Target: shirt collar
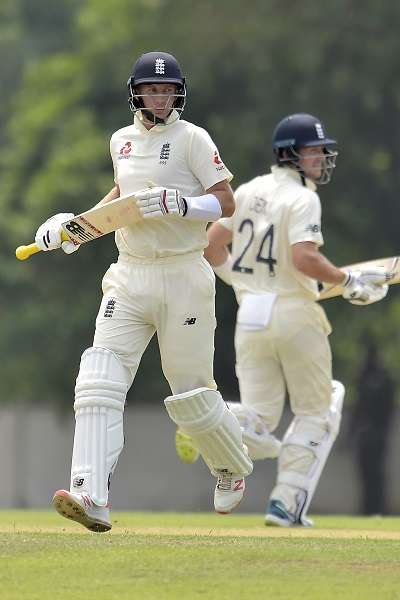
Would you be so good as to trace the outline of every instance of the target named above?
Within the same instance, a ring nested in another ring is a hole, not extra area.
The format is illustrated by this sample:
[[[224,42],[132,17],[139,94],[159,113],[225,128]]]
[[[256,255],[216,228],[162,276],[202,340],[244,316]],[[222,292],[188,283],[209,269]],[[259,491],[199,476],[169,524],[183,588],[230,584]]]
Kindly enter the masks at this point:
[[[280,167],[276,165],[271,166],[271,171],[276,179],[282,181],[286,179],[291,179],[297,181],[302,186],[302,178],[300,173],[294,169],[287,167]],[[313,191],[316,191],[317,187],[315,183],[309,178],[305,178],[305,186]]]
[[[134,117],[134,124],[137,129],[142,132],[147,133],[155,133],[165,131],[165,127],[168,125],[171,125],[178,121],[180,116],[176,110],[173,110],[167,119],[165,124],[158,124],[153,126],[149,131],[145,126],[140,115],[140,111],[137,112]]]

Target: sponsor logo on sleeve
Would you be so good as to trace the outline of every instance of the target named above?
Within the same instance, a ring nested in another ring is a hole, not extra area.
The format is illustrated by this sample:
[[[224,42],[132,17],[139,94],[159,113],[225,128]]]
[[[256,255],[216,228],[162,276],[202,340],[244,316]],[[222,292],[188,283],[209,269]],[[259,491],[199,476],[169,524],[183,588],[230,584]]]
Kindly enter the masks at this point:
[[[306,227],[305,231],[317,234],[321,232],[321,227],[317,224],[310,224]]]
[[[217,150],[215,150],[214,153],[213,157],[213,161],[216,166],[216,170],[219,171],[221,171],[225,169],[225,167],[222,161],[221,160]]]

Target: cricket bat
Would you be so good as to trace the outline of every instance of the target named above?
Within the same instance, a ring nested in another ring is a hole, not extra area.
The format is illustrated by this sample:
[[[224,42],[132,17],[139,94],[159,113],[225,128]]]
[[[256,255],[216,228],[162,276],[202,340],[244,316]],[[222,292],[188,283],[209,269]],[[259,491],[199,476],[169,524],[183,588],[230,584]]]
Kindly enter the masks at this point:
[[[128,226],[139,221],[143,218],[139,209],[136,204],[135,198],[135,194],[129,194],[118,198],[100,206],[95,207],[74,217],[70,220],[62,224],[63,231],[62,238],[65,241],[71,241],[77,245],[86,243],[115,231],[122,227]],[[32,255],[41,251],[35,242],[28,245],[20,246],[16,249],[16,257],[20,260],[26,260]]]
[[[386,271],[387,277],[386,283],[390,285],[400,283],[400,257],[391,257],[379,259],[376,259],[364,262],[353,264],[341,268],[352,270],[364,270],[378,268],[382,268]],[[320,295],[319,300],[324,300],[336,297],[342,295],[344,288],[340,285],[322,283],[320,286]]]

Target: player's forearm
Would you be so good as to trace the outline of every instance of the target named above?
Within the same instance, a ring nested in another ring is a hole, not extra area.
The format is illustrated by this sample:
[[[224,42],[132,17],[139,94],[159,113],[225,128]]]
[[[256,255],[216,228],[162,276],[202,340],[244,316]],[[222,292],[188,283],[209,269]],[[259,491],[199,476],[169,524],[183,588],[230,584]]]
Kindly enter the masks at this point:
[[[346,273],[335,266],[323,255],[318,252],[311,252],[309,253],[304,253],[294,258],[294,266],[303,274],[319,281],[335,284],[341,284],[347,275]]]
[[[217,267],[225,263],[229,256],[229,252],[227,246],[219,246],[209,245],[204,251],[204,255],[207,260],[211,265],[213,267]]]
[[[205,249],[204,254],[209,263],[214,267],[219,267],[227,261],[230,256],[228,247],[232,242],[232,232],[218,222],[216,222],[209,227],[207,233],[209,244]]]
[[[233,192],[231,187],[228,181],[224,180],[207,189],[206,192],[208,194],[213,194],[217,199],[220,205],[221,209],[221,217],[229,217],[233,215],[235,208],[235,202]]]
[[[212,192],[216,197],[221,205],[222,217],[229,217],[233,215],[235,208],[235,204],[233,194],[229,190],[219,191],[220,190]]]
[[[115,185],[106,195],[99,203],[95,205],[96,207],[101,206],[115,199],[120,197],[120,189],[118,185]]]

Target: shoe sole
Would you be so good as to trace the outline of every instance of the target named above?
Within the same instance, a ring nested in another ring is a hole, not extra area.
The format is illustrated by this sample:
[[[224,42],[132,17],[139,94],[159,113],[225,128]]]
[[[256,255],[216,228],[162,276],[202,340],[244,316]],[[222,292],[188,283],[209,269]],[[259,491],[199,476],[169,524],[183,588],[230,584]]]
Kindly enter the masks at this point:
[[[242,498],[228,510],[229,509],[227,509],[223,511],[221,510],[217,510],[214,505],[214,508],[215,512],[218,514],[225,515],[229,514],[235,509],[239,506],[242,501],[244,496],[242,496]]]
[[[53,498],[52,503],[56,511],[62,516],[68,519],[78,522],[89,530],[97,533],[106,532],[111,529],[111,524],[90,518],[78,502],[73,499],[70,495],[65,492],[58,492]]]
[[[291,527],[292,525],[290,522],[277,516],[271,514],[267,514],[265,518],[265,525],[267,526],[271,526],[287,528]]]

